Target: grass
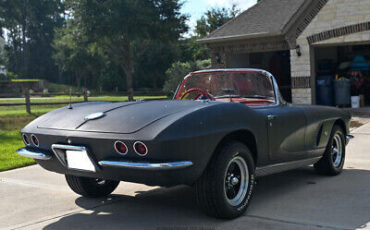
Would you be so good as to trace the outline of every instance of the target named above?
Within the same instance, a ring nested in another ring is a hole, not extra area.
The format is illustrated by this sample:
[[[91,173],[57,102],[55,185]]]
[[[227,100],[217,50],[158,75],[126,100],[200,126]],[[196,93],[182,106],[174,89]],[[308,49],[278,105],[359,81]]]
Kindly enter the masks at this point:
[[[15,82],[38,82],[41,80],[39,79],[13,79],[10,81]]]
[[[20,130],[27,124],[37,117],[52,110],[65,106],[66,105],[39,105],[31,106],[32,115],[26,113],[25,106],[0,106],[0,171],[4,171],[29,165],[36,163],[33,159],[22,157],[17,154],[16,150],[24,146],[24,144],[20,135]],[[108,96],[89,97],[89,101],[127,101],[128,98],[124,96],[114,96],[106,95]],[[68,101],[70,97],[54,97],[52,98],[35,98],[31,99],[31,102],[51,102]],[[138,96],[134,99],[159,99],[166,98],[165,96]],[[16,99],[12,100],[6,99],[0,99],[0,103],[11,102],[17,103],[19,101],[24,103],[24,99]],[[82,101],[83,97],[79,98],[75,97],[72,101]]]
[[[50,92],[69,92],[70,88],[72,91],[73,92],[78,92],[77,87],[69,85],[57,83],[49,82],[49,84],[48,88]]]
[[[64,95],[66,96],[46,97],[47,98],[37,97],[31,98],[31,103],[37,103],[58,102],[67,102],[71,99],[68,95]],[[92,96],[87,99],[90,101],[127,101],[129,97],[125,96]],[[0,98],[0,103],[24,103],[26,99],[22,98],[12,98],[14,99]],[[167,98],[166,96],[135,96],[134,99],[160,99]],[[74,96],[72,99],[73,102],[83,102],[83,96],[78,97]]]
[[[24,116],[28,116],[25,106],[0,106],[0,120],[7,117]],[[67,105],[67,104],[63,105],[42,105],[32,106],[31,109],[32,114],[37,116],[41,115],[50,111],[64,106]],[[1,143],[1,139],[0,141]]]
[[[27,115],[24,104],[17,106],[0,106],[0,116],[12,116]],[[68,103],[64,104],[56,105],[31,105],[31,112],[36,115],[40,115],[46,113],[50,111],[67,105]],[[58,97],[38,98],[40,97],[35,98],[31,98],[31,103],[37,103],[68,102],[70,98],[66,96],[56,96]],[[89,101],[127,101],[129,97],[125,96],[93,96],[89,97]],[[1,98],[0,103],[24,103],[24,98],[7,99]],[[136,96],[135,99],[163,99],[168,98],[165,96]],[[72,97],[72,102],[83,102],[83,97]]]
[[[22,157],[17,154],[16,155],[16,150],[24,146],[23,142],[20,137],[19,131],[11,131],[3,132],[5,131],[0,131],[0,137],[1,141],[0,142],[2,142],[0,146],[0,172],[3,171],[11,169],[25,166],[30,165],[36,163],[33,159]]]
[[[16,154],[16,150],[24,146],[24,144],[21,138],[19,130],[28,123],[33,120],[37,116],[27,115],[23,115],[21,116],[6,116],[0,117],[0,171],[3,171],[11,169],[25,166],[30,165],[36,163],[33,159],[22,157]]]

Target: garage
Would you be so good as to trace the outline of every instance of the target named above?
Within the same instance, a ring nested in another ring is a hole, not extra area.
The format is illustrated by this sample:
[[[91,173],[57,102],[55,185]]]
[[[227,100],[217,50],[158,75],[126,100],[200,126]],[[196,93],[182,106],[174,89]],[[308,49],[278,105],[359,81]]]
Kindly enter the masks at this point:
[[[324,105],[344,107],[352,107],[356,108],[370,105],[370,76],[369,71],[370,67],[370,44],[361,44],[345,45],[320,46],[320,45],[314,47],[316,84],[316,103],[320,105]]]
[[[297,104],[318,104],[345,107],[352,107],[352,100],[355,107],[370,105],[369,85],[370,77],[368,68],[370,57],[370,0],[262,0],[255,5],[198,41],[210,50],[213,68],[260,68],[270,71],[276,78],[283,95],[287,100]]]

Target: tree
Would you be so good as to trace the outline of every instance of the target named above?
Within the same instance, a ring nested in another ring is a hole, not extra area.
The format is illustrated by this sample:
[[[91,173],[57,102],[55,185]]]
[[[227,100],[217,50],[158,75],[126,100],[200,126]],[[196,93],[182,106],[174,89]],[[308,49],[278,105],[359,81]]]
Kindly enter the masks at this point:
[[[69,19],[66,27],[57,30],[53,44],[53,47],[55,50],[53,57],[59,67],[61,71],[65,72],[70,71],[74,74],[78,89],[82,88],[81,87],[81,81],[84,77],[84,86],[86,89],[86,83],[88,75],[91,75],[97,72],[97,67],[99,66],[100,58],[97,52],[93,52],[94,44],[89,42],[88,38],[81,32],[78,26],[74,20]]]
[[[181,34],[187,31],[187,27],[185,23],[187,17],[180,13],[180,9],[181,5],[178,0],[104,0],[67,0],[67,3],[73,13],[73,17],[81,27],[85,35],[102,48],[121,69],[125,76],[129,100],[133,100],[133,78],[135,71],[135,65],[137,61],[148,49],[153,42],[159,40],[174,41],[178,40]]]
[[[3,72],[4,69],[8,62],[7,57],[5,51],[3,42],[4,42],[3,38],[0,37],[0,73]]]
[[[197,43],[198,36],[192,36],[192,37],[185,39],[183,39],[179,41],[179,45],[181,52],[180,58],[179,61],[183,62],[200,60],[204,60],[209,58],[209,54],[208,49],[207,50],[203,44],[202,44]]]
[[[7,69],[24,77],[32,77],[36,76],[44,78],[49,78],[57,74],[54,62],[51,58],[52,52],[51,42],[54,36],[54,29],[62,26],[64,20],[62,16],[63,10],[63,0],[0,0],[0,26],[6,34],[7,39],[6,52],[8,56],[8,64]]]
[[[234,18],[239,14],[240,10],[234,5],[231,9],[222,8],[218,9],[215,8],[207,11],[197,22],[195,30],[196,35],[201,38],[206,36],[211,32],[215,30],[219,27],[223,25],[228,21],[233,18]]]
[[[141,57],[137,59],[135,67],[134,87],[151,88],[158,89],[163,87],[164,82],[166,79],[165,73],[168,68],[170,68],[174,60],[178,60],[181,56],[181,51],[179,45],[179,41],[153,41],[152,43],[145,53]]]

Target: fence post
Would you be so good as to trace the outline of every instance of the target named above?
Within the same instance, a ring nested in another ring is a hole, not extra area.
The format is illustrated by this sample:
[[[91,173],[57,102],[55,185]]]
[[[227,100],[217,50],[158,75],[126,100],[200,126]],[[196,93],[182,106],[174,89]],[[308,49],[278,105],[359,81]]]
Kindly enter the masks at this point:
[[[26,108],[26,112],[29,114],[31,114],[31,108],[30,97],[29,88],[25,88],[25,98]]]
[[[88,99],[87,90],[88,89],[84,88],[84,93],[83,91],[84,97],[84,102],[88,102]]]

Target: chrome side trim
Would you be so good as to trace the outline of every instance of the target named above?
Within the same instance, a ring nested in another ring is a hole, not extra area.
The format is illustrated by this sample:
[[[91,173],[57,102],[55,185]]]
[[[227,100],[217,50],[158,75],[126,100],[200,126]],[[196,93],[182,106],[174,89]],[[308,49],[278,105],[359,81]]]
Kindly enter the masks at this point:
[[[41,160],[47,160],[51,159],[51,156],[44,153],[27,150],[26,148],[21,148],[16,151],[20,156],[36,159]]]
[[[99,165],[104,166],[116,167],[121,168],[133,169],[152,170],[162,170],[179,169],[189,167],[193,165],[194,164],[190,161],[171,162],[157,163],[151,163],[135,162],[115,161],[99,161]]]
[[[321,155],[320,157],[318,157],[307,159],[295,161],[281,163],[259,167],[256,168],[256,176],[259,177],[277,173],[294,169],[305,166],[310,165],[315,163],[321,159]]]
[[[346,135],[346,146],[348,144],[350,140],[354,138],[354,136],[352,135]]]

